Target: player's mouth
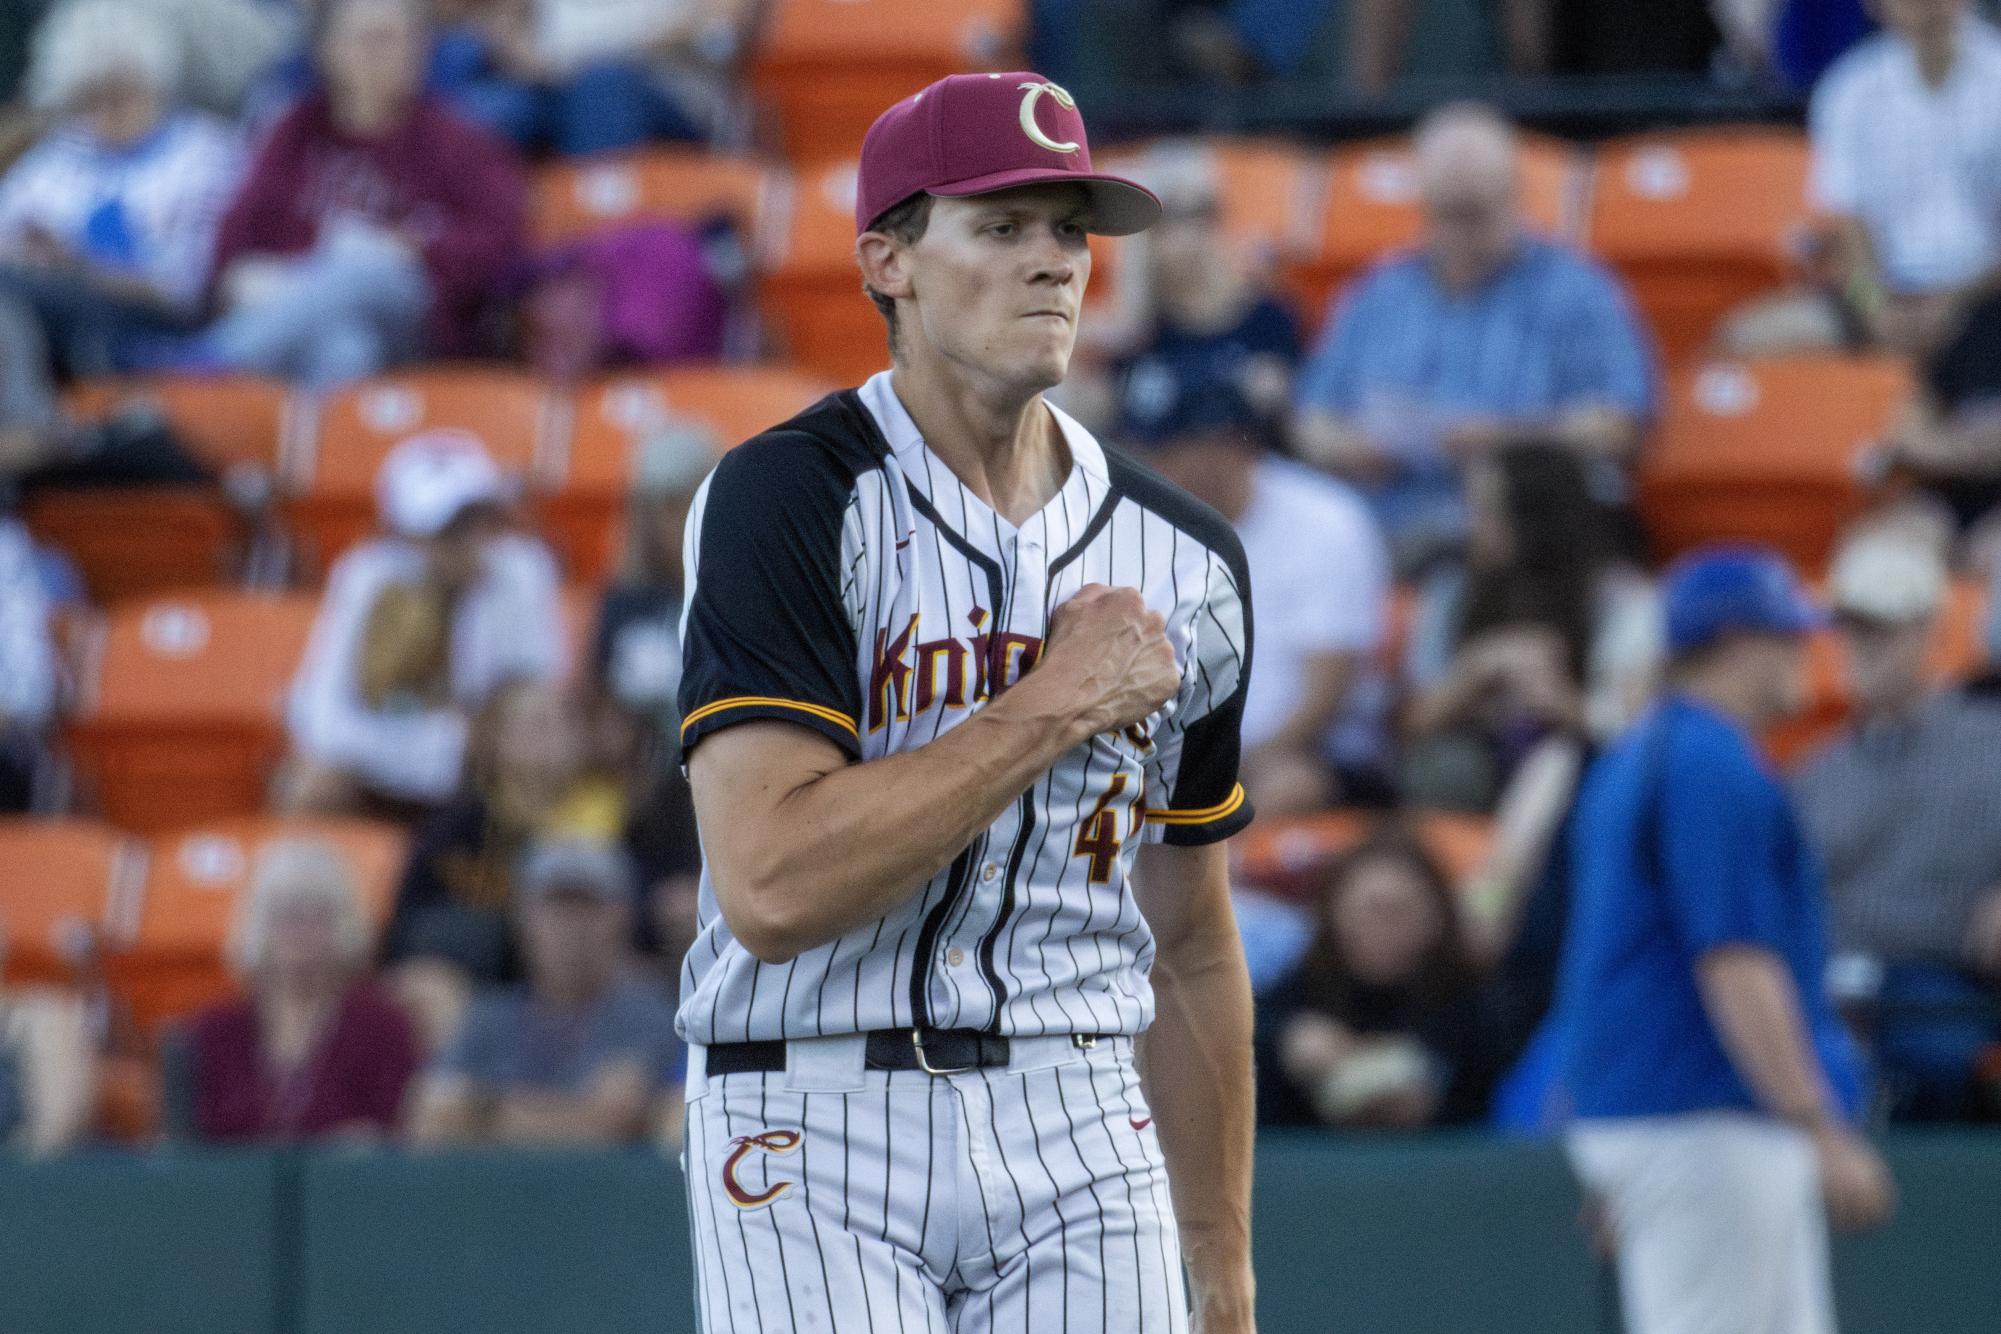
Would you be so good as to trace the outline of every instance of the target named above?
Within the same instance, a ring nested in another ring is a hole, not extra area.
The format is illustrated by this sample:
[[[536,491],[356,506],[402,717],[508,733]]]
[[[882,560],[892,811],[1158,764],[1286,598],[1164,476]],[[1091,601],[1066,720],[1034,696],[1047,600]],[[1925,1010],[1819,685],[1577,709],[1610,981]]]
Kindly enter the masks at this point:
[[[1072,316],[1066,312],[1054,310],[1038,310],[1025,313],[1024,318],[1052,317],[1060,319],[1067,323],[1072,322]]]

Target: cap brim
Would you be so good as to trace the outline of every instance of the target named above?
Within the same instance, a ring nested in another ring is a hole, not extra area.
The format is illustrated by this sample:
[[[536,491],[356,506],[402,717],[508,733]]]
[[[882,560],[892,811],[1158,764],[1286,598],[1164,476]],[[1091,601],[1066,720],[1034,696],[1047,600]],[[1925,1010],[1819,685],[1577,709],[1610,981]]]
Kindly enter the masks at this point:
[[[1090,199],[1089,232],[1119,237],[1143,231],[1158,221],[1163,208],[1154,193],[1126,178],[1100,173],[1083,173],[1052,169],[1020,168],[930,187],[926,192],[936,196],[962,198],[1033,185],[1059,184],[1084,186]]]

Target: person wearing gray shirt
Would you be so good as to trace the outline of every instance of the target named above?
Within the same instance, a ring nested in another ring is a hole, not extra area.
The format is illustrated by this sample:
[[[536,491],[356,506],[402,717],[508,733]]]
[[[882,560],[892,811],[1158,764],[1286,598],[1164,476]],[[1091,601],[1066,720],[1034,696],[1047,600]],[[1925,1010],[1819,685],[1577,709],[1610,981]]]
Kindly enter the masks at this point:
[[[460,1029],[426,1073],[415,1104],[411,1136],[416,1142],[611,1143],[640,1141],[653,1132],[677,1062],[673,1007],[664,993],[644,980],[628,957],[630,918],[636,892],[630,860],[617,847],[581,841],[555,841],[533,845],[524,858],[516,910],[528,980],[521,987],[492,990],[473,1001]]]
[[[1895,1115],[1905,1119],[1961,1119],[1977,1111],[1976,1067],[1983,1050],[2001,1036],[2001,705],[1931,683],[1927,660],[1948,583],[1943,561],[1910,537],[1878,532],[1858,538],[1839,553],[1830,580],[1856,715],[1853,724],[1806,764],[1795,779],[1794,794],[1810,841],[1825,863],[1838,968],[1847,970],[1844,990],[1874,990],[1876,1052]]]

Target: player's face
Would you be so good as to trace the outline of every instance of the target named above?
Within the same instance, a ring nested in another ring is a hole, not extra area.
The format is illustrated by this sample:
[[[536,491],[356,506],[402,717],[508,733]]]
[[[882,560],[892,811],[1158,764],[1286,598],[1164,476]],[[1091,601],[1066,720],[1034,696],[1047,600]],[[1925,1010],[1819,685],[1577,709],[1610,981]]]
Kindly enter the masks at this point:
[[[922,340],[935,354],[983,377],[1037,393],[1063,381],[1076,340],[1079,313],[1092,262],[1087,243],[1087,196],[1079,186],[1055,185],[1027,187],[964,199],[937,198],[925,233],[905,254],[911,298],[903,337]]]

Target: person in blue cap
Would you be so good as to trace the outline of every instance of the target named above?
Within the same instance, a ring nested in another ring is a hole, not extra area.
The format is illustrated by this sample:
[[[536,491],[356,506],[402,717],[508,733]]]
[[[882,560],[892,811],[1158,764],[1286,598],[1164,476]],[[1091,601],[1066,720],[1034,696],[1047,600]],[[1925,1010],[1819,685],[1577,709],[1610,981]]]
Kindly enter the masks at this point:
[[[1670,665],[1665,697],[1593,765],[1579,799],[1572,852],[1573,898],[1556,1005],[1564,1087],[1573,1105],[1567,1150],[1615,1238],[1628,1334],[1833,1334],[1826,1223],[1858,1228],[1882,1221],[1893,1207],[1894,1187],[1879,1155],[1853,1126],[1860,1099],[1859,1061],[1823,987],[1826,947],[1822,878],[1788,798],[1757,749],[1757,733],[1803,706],[1806,636],[1825,619],[1785,560],[1762,547],[1722,546],[1691,553],[1668,571],[1663,592]]]

